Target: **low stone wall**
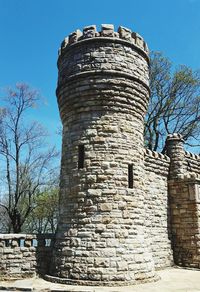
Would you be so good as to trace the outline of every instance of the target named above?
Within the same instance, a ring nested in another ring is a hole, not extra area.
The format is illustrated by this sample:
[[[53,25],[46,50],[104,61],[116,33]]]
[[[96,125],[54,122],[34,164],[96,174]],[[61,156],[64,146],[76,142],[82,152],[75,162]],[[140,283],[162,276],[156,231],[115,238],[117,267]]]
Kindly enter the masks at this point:
[[[169,215],[168,196],[168,190],[167,179],[169,171],[170,161],[169,157],[165,155],[146,149],[145,154],[145,190],[146,194],[145,201],[145,209],[146,219],[145,221],[147,238],[150,242],[150,245],[156,269],[161,269],[173,265],[173,260],[170,237]]]
[[[0,234],[0,279],[12,279],[30,277],[35,275],[36,273],[42,275],[48,272],[48,268],[50,263],[51,255],[54,234],[40,234],[36,235],[28,234]]]

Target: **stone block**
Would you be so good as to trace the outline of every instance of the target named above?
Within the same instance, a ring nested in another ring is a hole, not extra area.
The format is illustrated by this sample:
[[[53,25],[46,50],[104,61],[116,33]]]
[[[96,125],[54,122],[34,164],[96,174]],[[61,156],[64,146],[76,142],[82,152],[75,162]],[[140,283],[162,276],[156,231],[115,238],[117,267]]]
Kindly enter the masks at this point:
[[[100,211],[107,212],[112,210],[112,203],[101,203],[97,205],[99,206],[98,207]]]
[[[76,31],[70,34],[69,37],[68,42],[69,40],[69,44],[72,44],[78,41],[78,39],[82,36],[82,32],[80,30],[76,30]]]
[[[110,224],[108,223],[112,222],[112,218],[109,216],[103,216],[102,219],[102,223],[105,224]]]
[[[102,234],[101,232],[101,237],[106,239],[107,238],[114,238],[115,236],[114,232],[103,232]]]
[[[83,38],[91,38],[95,37],[96,33],[96,26],[94,25],[89,25],[91,26],[87,26],[83,28]]]
[[[63,248],[62,250],[62,254],[65,256],[72,256],[74,253],[72,249],[67,248]]]
[[[27,247],[31,247],[32,245],[32,240],[30,239],[26,239],[24,242],[24,246]]]
[[[100,274],[92,274],[90,272],[88,276],[90,280],[95,281],[100,281],[102,278]]]
[[[87,129],[86,132],[86,136],[90,136],[88,137],[92,136],[93,136],[93,137],[97,135],[97,130],[95,129]],[[105,56],[104,54],[103,56]]]
[[[96,227],[95,232],[97,233],[101,233],[106,230],[106,226],[103,224],[97,224]]]
[[[97,52],[91,52],[91,57],[96,58],[105,58],[105,52],[101,52],[95,51]]]
[[[70,247],[76,247],[80,246],[81,240],[78,238],[72,238],[70,241]]]
[[[17,266],[18,267],[10,267],[9,271],[10,275],[15,274],[20,274],[21,272],[21,267]]]
[[[8,254],[13,254],[14,253],[14,249],[10,248],[6,248],[6,246],[3,251],[3,252],[5,255]]]
[[[132,37],[132,31],[129,29],[125,27],[121,26],[120,26],[118,30],[119,36],[119,37],[128,41],[132,41],[133,40]]]
[[[98,175],[97,177],[97,181],[100,182],[102,182],[108,179],[108,176],[104,175]]]
[[[14,247],[12,248],[17,247],[19,246],[19,240],[17,239],[13,239],[11,242],[11,247]]]
[[[144,261],[144,257],[143,254],[137,254],[139,255],[135,255],[135,262],[138,263],[142,263]]]
[[[90,250],[95,250],[95,242],[87,242],[87,249]]]
[[[24,270],[30,270],[31,266],[31,263],[29,262],[25,263],[24,263],[21,265],[21,269]]]
[[[101,193],[102,191],[98,189],[88,189],[87,192],[89,197],[97,197],[101,196]]]
[[[90,238],[92,234],[88,231],[78,231],[78,237],[83,238]]]
[[[116,239],[111,239],[113,238],[109,239],[111,238],[107,239],[107,246],[110,247],[116,247],[116,248],[120,246],[120,244],[118,240]]]
[[[102,24],[101,27],[101,36],[108,37],[113,37],[114,35],[114,26],[111,24]]]
[[[127,205],[127,203],[123,201],[120,201],[118,204],[119,209],[123,210],[126,209]]]
[[[95,266],[98,267],[108,268],[110,265],[110,260],[105,258],[96,258],[94,261]]]
[[[126,261],[120,261],[118,262],[117,263],[117,270],[120,271],[128,271],[128,265]]]
[[[106,169],[110,168],[110,163],[105,161],[103,161],[101,165],[102,169]]]
[[[84,207],[84,211],[88,212],[86,213],[91,212],[96,212],[97,210],[97,206],[86,206],[88,207]]]
[[[69,40],[69,39],[70,38],[66,37],[61,44],[61,50],[64,50],[68,44]]]
[[[91,183],[95,183],[97,179],[96,175],[88,175],[86,179],[87,179],[87,182],[91,184]]]
[[[68,235],[71,236],[77,236],[78,231],[76,230],[78,229],[74,229],[72,228],[68,230]]]

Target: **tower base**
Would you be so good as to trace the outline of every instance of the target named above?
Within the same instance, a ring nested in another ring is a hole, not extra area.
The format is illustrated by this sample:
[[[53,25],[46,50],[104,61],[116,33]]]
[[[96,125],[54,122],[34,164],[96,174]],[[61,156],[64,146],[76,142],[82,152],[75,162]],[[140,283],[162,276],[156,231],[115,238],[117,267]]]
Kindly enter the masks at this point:
[[[49,275],[44,275],[44,280],[46,280],[53,283],[56,283],[68,285],[72,285],[91,286],[107,286],[111,287],[118,286],[128,286],[132,285],[148,283],[153,282],[160,280],[160,278],[156,273],[148,278],[143,278],[138,276],[138,279],[128,281],[105,281],[85,280],[80,280],[64,278],[57,277]]]

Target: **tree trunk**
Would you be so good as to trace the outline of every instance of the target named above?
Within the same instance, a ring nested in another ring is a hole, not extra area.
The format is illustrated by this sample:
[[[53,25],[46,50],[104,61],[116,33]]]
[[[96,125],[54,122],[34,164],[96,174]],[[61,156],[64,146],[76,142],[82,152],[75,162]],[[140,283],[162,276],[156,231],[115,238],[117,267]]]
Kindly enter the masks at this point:
[[[12,213],[14,214],[10,215],[11,220],[11,224],[13,232],[14,233],[21,233],[21,226],[22,228],[21,220],[21,216],[16,209],[12,211],[14,212]]]

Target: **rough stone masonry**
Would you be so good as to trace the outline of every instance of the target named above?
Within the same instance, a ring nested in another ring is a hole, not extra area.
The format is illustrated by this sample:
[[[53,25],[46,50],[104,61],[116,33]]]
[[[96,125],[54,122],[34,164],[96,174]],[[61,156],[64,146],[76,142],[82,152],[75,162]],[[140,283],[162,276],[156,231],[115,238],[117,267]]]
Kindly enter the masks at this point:
[[[144,128],[144,116],[148,106],[149,90],[149,67],[148,48],[142,37],[129,29],[121,27],[115,33],[113,25],[104,24],[99,33],[94,25],[85,27],[82,32],[78,30],[64,39],[59,52],[58,65],[59,74],[58,78],[57,95],[60,113],[63,125],[63,135],[60,190],[60,216],[49,274],[45,278],[52,281],[90,285],[122,285],[156,280],[156,270],[174,264],[172,263],[200,268],[199,199],[199,189],[200,157],[184,152],[182,138],[179,134],[170,135],[167,140],[167,155],[145,150],[143,134]]]

